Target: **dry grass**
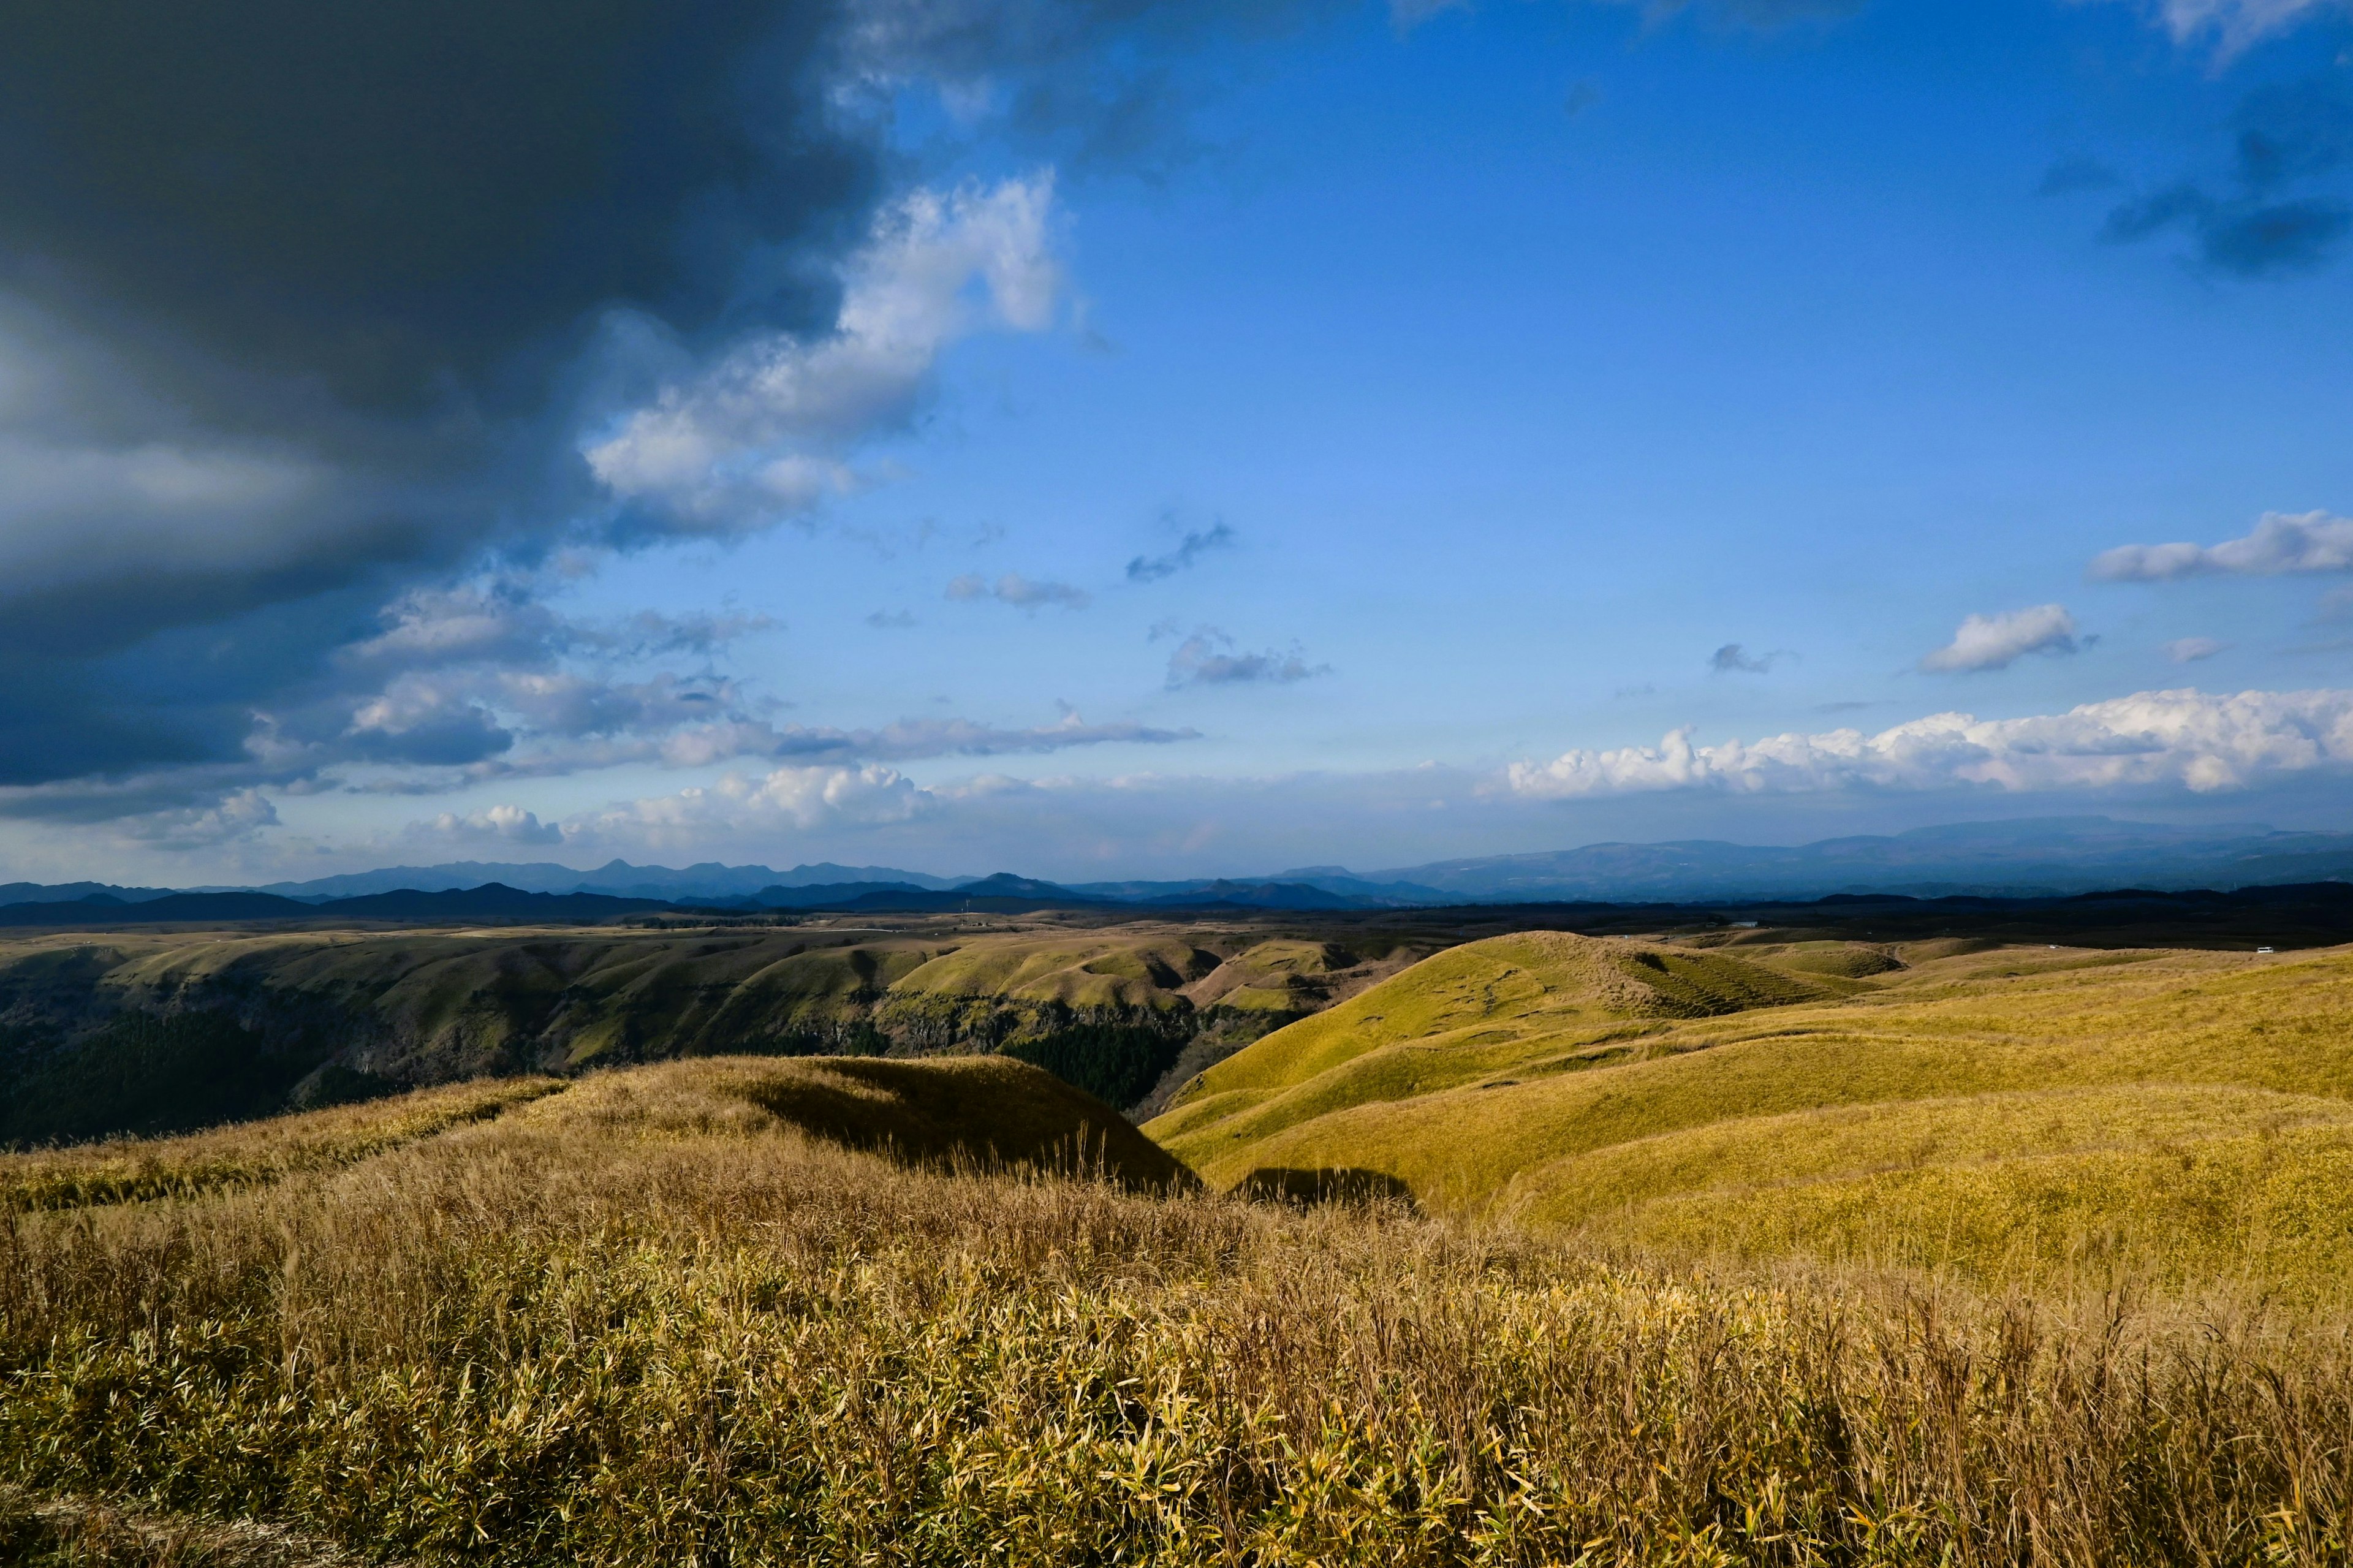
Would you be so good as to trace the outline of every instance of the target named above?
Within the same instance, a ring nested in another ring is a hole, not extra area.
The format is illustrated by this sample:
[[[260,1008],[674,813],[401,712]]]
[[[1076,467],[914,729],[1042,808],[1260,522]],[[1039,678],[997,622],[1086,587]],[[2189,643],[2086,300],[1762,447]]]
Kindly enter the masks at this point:
[[[0,1560],[25,1568],[356,1568],[362,1559],[292,1531],[247,1521],[225,1521],[125,1510],[89,1499],[37,1497],[15,1488],[0,1487]]]
[[[111,1140],[92,1144],[0,1153],[0,1210],[57,1208],[190,1195],[227,1187],[265,1184],[296,1173],[347,1165],[466,1122],[483,1120],[566,1087],[559,1079],[526,1078],[467,1082],[379,1101],[328,1109],[171,1138]]]
[[[2353,1120],[2353,950],[2281,956],[1956,947],[1907,949],[1908,969],[1840,978],[1840,996],[1700,1017],[1609,1018],[1591,1016],[1598,989],[1554,981],[1523,959],[1478,975],[1460,973],[1500,942],[1459,947],[1231,1058],[1148,1131],[1219,1187],[1267,1169],[1354,1171],[1404,1185],[1424,1207],[1595,1227],[1610,1237],[1768,1255],[1791,1249],[1957,1266],[1999,1280],[2022,1263],[2066,1266],[2086,1237],[2125,1230],[2160,1250],[2179,1237],[2171,1277],[2195,1281],[2219,1262],[2273,1269],[2265,1283],[2311,1296],[2353,1271],[2353,1196],[2330,1139],[2270,1133]],[[1759,947],[1756,956],[1861,971],[1865,950]],[[2022,1225],[2039,1239],[2021,1247],[2009,1232]]]
[[[164,1203],[10,1215],[0,1230],[0,1480],[154,1513],[268,1521],[367,1555],[439,1563],[933,1564],[2283,1563],[2343,1562],[2353,1492],[2353,1350],[2335,1323],[2061,1292],[2002,1299],[1873,1275],[1677,1271],[1382,1210],[1317,1210],[1132,1194],[1096,1181],[917,1170],[800,1137],[725,1084],[762,1064],[715,1062],[615,1077],[344,1166]]]

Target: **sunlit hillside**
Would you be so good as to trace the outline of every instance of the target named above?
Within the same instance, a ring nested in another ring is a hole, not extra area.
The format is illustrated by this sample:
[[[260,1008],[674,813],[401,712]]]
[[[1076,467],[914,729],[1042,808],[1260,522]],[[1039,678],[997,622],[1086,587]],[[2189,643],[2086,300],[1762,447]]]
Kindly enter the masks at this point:
[[[1609,1238],[1762,1255],[1804,1252],[1963,1267],[1991,1279],[2107,1257],[2155,1259],[2175,1283],[2233,1277],[2319,1292],[2353,1269],[2353,951],[2272,955],[1991,947],[1968,942],[1890,947],[1755,942],[1701,949],[1551,935],[1484,941],[1440,954],[1320,1016],[1279,1030],[1193,1080],[1148,1131],[1219,1186],[1350,1172],[1440,1212],[1488,1215]]]
[[[343,1563],[955,1565],[1033,1563],[1455,1565],[2111,1562],[2255,1564],[2332,1561],[2348,1513],[2340,1447],[2348,1373],[2341,1333],[2222,1289],[2172,1303],[2116,1295],[2095,1272],[1988,1299],[1948,1282],[1859,1269],[1691,1268],[1377,1205],[1248,1203],[1200,1191],[1104,1108],[1004,1058],[911,1062],[729,1058],[427,1092],[177,1139],[0,1158],[0,1560],[35,1564],[311,1568]],[[1778,992],[1744,965],[1698,965],[1667,1003],[1684,1011]],[[1650,1004],[1591,970],[1581,981],[1614,1008]]]

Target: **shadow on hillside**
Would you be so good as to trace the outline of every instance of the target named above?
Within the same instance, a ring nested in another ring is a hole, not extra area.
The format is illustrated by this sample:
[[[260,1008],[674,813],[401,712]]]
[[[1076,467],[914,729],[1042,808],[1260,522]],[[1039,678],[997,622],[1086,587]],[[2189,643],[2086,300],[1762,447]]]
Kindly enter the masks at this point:
[[[1256,1201],[1277,1201],[1305,1205],[1334,1204],[1358,1205],[1392,1203],[1416,1208],[1413,1194],[1406,1182],[1387,1173],[1354,1167],[1296,1168],[1291,1167],[1262,1167],[1249,1173],[1234,1189],[1235,1194]]]
[[[1109,1107],[1039,1068],[1005,1057],[908,1059],[806,1058],[781,1060],[773,1074],[740,1086],[741,1097],[814,1136],[849,1149],[881,1154],[916,1168],[989,1170],[1021,1168],[1107,1179],[1126,1187],[1156,1191],[1184,1190],[1198,1184],[1192,1173]]]

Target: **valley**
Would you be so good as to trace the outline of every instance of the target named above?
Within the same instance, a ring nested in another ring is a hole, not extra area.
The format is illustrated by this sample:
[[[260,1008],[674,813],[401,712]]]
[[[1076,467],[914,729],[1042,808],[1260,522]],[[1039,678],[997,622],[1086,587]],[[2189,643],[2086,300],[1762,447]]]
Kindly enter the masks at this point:
[[[1400,916],[1342,926],[1289,921],[1096,923],[1070,918],[919,918],[653,929],[610,926],[402,930],[200,928],[23,936],[0,943],[0,1142],[169,1131],[484,1075],[561,1072],[713,1053],[898,1056],[1001,1051],[1042,1066],[1117,1106],[1135,1106],[1269,1029],[1319,1010],[1460,937],[1457,924]]]

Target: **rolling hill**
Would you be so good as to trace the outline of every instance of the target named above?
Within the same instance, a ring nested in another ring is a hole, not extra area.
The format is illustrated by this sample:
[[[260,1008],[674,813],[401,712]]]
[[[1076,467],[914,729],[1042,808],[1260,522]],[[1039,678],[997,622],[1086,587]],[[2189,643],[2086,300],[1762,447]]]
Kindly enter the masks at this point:
[[[903,1056],[1000,1051],[1021,1057],[1117,1105],[1133,1105],[1251,1038],[1393,972],[1446,940],[1420,930],[1359,932],[1354,948],[1240,925],[1141,923],[1100,930],[962,928],[913,921],[902,930],[354,929],[46,933],[0,941],[0,1142],[169,1131],[489,1073],[564,1072],[675,1057],[730,1054]]]
[[[1968,940],[1893,944],[1775,942],[1761,931],[1706,946],[1511,936],[1450,949],[1318,1016],[1274,1032],[1191,1080],[1145,1130],[1219,1187],[1356,1183],[1444,1211],[1493,1214],[1622,1241],[1764,1256],[1799,1252],[1957,1267],[1995,1279],[2078,1264],[2091,1254],[2160,1258],[2176,1281],[2238,1277],[2307,1290],[2353,1267],[2353,950],[2287,955],[2007,946]]]
[[[2342,953],[2277,963],[1989,950],[1911,953],[1900,971],[1849,948],[1725,952],[1568,941],[1495,945],[1397,988],[1356,1024],[1393,1026],[1358,1061],[1432,1029],[1514,1032],[1525,1051],[1602,1028],[1748,1031],[1686,1052],[1720,1061],[1843,1005],[1861,1010],[1840,1061],[1862,1063],[1867,1037],[1907,1032],[1941,1078],[1992,1047],[2037,1057],[2024,1085],[1970,1090],[1972,1136],[1905,1171],[1985,1183],[1984,1214],[2030,1238],[2084,1215],[2050,1197],[2094,1194],[2197,1239],[2249,1212],[2233,1180],[2307,1228],[2263,1258],[2337,1267],[2232,1290],[2233,1257],[2189,1247],[2187,1291],[2156,1295],[2092,1250],[2047,1280],[2005,1273],[1995,1290],[1869,1268],[1676,1258],[1569,1214],[1531,1228],[1464,1225],[1401,1205],[1238,1202],[1206,1193],[1107,1109],[1019,1062],[722,1058],[449,1087],[182,1137],[0,1155],[0,1561],[42,1564],[646,1563],[1627,1564],[2334,1563],[2345,1531],[2344,1184],[2318,1151],[2346,1084],[2316,1066],[2307,1032],[2341,1040]],[[1685,1199],[1767,1250],[1830,1236],[1816,1194],[1955,1123],[1934,1097],[1853,1099],[1788,1136],[1734,1092],[1659,1102],[1631,1085],[1622,1098],[1702,1141],[1601,1143],[1577,1179],[1537,1189],[1651,1220]],[[2114,980],[2128,1026],[2180,1026],[2154,1064],[2177,1076],[2200,1063],[2313,1077],[2317,1092],[2116,1079],[2053,1104],[2034,1075],[2098,1053],[2102,1009],[2071,1009],[2069,986]],[[1455,1114],[1435,1155],[1474,1154],[1491,1127]],[[2120,1126],[2154,1156],[2137,1181],[2109,1165]],[[1268,1066],[1266,1088],[1316,1082],[1310,1051]],[[2067,1185],[2010,1179],[2035,1158],[2076,1161]],[[1933,1205],[1897,1211],[1908,1229],[1951,1251]],[[1087,987],[1038,952],[1012,971]]]

